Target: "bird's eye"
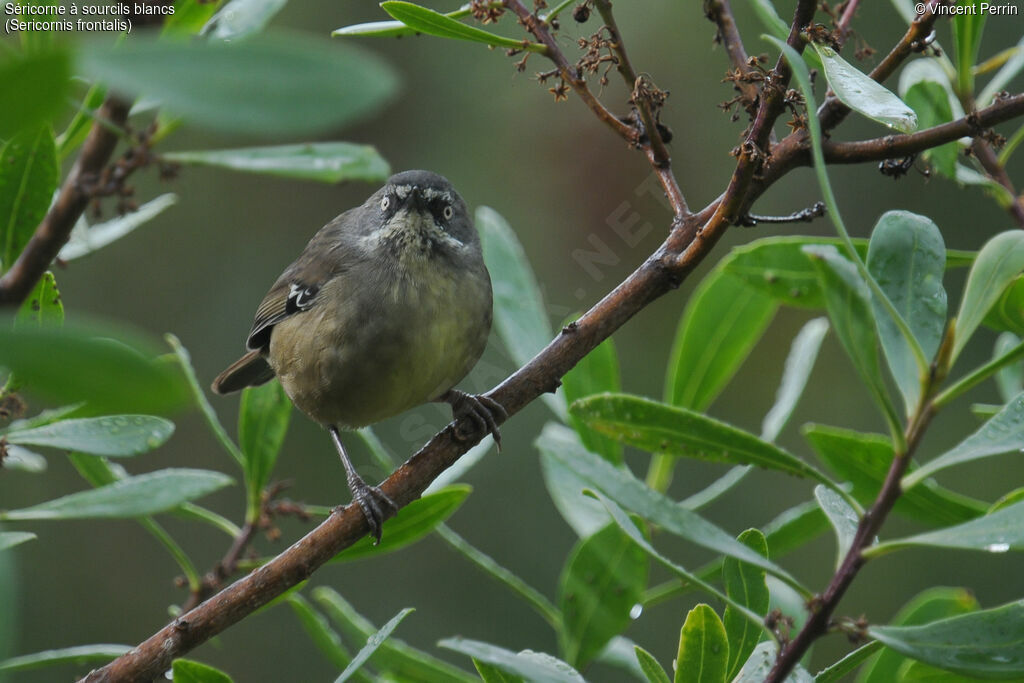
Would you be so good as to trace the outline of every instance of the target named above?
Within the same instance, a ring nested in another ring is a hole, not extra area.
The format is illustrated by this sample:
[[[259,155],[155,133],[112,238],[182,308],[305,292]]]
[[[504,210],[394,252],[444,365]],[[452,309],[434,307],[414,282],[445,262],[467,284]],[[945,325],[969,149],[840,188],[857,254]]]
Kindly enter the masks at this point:
[[[450,220],[453,215],[453,210],[452,205],[448,204],[444,206],[442,213],[445,220]]]
[[[386,212],[390,205],[390,197],[384,196],[381,200],[380,204],[380,208],[382,212]]]

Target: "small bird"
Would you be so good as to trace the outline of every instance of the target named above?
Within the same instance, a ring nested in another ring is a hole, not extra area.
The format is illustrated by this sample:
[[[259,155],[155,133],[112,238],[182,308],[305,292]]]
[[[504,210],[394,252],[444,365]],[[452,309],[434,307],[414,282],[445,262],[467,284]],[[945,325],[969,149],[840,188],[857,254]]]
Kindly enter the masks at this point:
[[[414,170],[395,174],[360,206],[344,212],[317,232],[300,255],[274,283],[257,310],[246,344],[248,352],[213,380],[212,391],[224,395],[277,378],[295,406],[328,430],[346,471],[348,485],[354,501],[358,503],[378,543],[384,518],[397,512],[397,505],[377,487],[368,486],[353,468],[338,431],[369,425],[426,402],[448,402],[455,418],[468,417],[500,444],[499,423],[508,416],[500,404],[483,395],[474,396],[454,389],[476,363],[484,349],[492,322],[492,291],[478,236],[462,199],[446,178],[428,171]]]

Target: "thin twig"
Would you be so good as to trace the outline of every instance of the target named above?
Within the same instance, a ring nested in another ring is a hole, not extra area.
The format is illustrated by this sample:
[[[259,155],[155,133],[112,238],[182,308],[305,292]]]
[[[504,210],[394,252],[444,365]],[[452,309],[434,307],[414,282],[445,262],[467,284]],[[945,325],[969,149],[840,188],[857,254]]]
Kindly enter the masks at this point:
[[[848,0],[843,10],[843,12],[837,24],[837,29],[839,33],[839,39],[841,44],[845,42],[850,31],[850,26],[852,22],[860,3],[860,0]]]
[[[1024,229],[1024,197],[1019,196],[1011,179],[987,140],[980,138],[975,138],[972,143],[971,150],[989,177],[1007,190],[1012,200],[1006,209],[1019,228]]]
[[[119,138],[115,130],[123,128],[129,111],[129,104],[116,96],[109,96],[103,104],[75,164],[63,184],[56,200],[15,262],[0,279],[0,307],[17,307],[27,297],[67,241],[74,225],[87,207],[91,197],[90,188],[95,185],[110,160]]]

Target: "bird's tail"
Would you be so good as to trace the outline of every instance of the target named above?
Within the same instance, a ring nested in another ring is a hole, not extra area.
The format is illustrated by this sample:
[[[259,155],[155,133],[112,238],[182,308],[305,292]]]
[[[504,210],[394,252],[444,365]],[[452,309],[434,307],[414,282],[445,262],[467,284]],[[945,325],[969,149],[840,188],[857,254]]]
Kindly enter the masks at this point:
[[[257,386],[265,383],[274,377],[274,373],[264,356],[257,349],[247,353],[216,377],[212,384],[212,390],[218,394],[226,394],[241,390],[249,386]]]

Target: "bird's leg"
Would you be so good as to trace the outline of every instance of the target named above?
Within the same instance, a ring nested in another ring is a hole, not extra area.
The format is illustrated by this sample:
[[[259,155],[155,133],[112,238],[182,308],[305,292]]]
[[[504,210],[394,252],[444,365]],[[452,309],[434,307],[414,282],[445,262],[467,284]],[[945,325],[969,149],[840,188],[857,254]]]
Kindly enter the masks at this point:
[[[398,511],[398,506],[376,486],[368,486],[356,471],[349,458],[343,445],[337,428],[331,425],[328,429],[346,472],[348,486],[354,500],[360,507],[375,539],[375,545],[380,543],[382,526],[386,517],[394,515]]]
[[[507,419],[507,412],[499,403],[484,395],[472,395],[451,388],[437,400],[449,403],[452,407],[453,417],[457,420],[463,417],[468,417],[483,431],[492,435],[500,452],[501,446],[501,438],[498,423]],[[464,436],[458,434],[456,429],[456,436]]]

